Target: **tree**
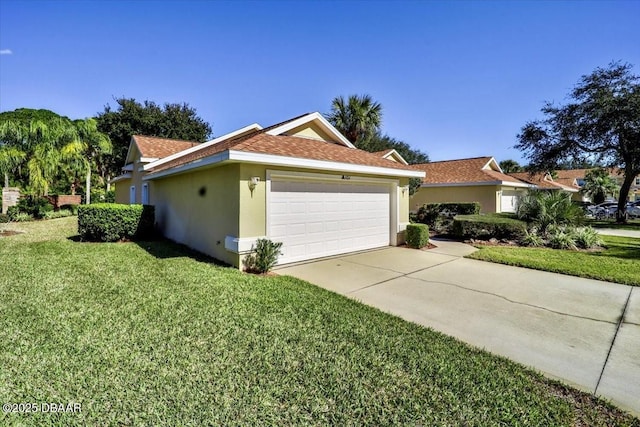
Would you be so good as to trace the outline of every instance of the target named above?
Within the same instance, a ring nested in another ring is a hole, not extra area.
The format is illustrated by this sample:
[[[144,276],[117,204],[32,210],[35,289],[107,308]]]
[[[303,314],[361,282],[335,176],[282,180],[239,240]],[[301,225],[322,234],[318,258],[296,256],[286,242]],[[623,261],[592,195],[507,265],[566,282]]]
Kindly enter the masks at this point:
[[[522,129],[515,147],[523,151],[530,161],[530,165],[534,170],[545,171],[556,169],[557,165],[565,161],[578,162],[588,160],[607,167],[619,167],[625,176],[619,194],[617,220],[623,223],[626,219],[626,202],[632,183],[640,171],[640,77],[631,73],[632,66],[628,64],[612,63],[606,68],[598,68],[588,75],[584,75],[569,95],[571,102],[558,107],[547,101],[541,111],[546,117],[542,120],[528,122]]]
[[[593,169],[587,172],[585,178],[585,182],[582,191],[591,197],[594,204],[599,204],[604,202],[608,194],[614,194],[618,191],[619,187],[617,183],[610,175],[608,170],[601,168]]]
[[[97,116],[97,130],[107,135],[112,144],[112,155],[105,158],[101,165],[103,177],[108,181],[110,175],[118,174],[120,169],[124,164],[131,137],[136,134],[201,142],[208,140],[211,135],[211,126],[198,116],[196,111],[186,103],[180,104],[165,103],[162,107],[151,101],[137,102],[134,98],[116,98],[117,108],[113,111],[110,105],[106,105],[104,111]]]
[[[372,136],[379,131],[382,119],[382,108],[381,104],[374,102],[369,95],[350,95],[346,101],[341,95],[333,99],[330,113],[326,116],[328,121],[346,137],[351,142],[357,146],[357,142]]]
[[[509,160],[504,160],[498,163],[503,172],[507,174],[512,173],[522,172],[524,170],[522,166],[516,161],[511,159],[507,159]]]
[[[95,162],[98,157],[105,154],[110,154],[112,147],[108,137],[97,130],[97,123],[95,119],[76,120],[74,123],[77,132],[76,137],[61,149],[62,158],[70,163],[72,170],[81,171],[85,176],[85,203],[90,205],[91,195],[91,180],[92,170],[95,166]]]
[[[4,174],[4,186],[9,188],[9,173],[19,166],[26,158],[26,153],[18,148],[18,141],[21,141],[26,129],[17,122],[13,120],[3,120],[0,124],[0,173]]]
[[[29,159],[27,165],[29,176],[29,185],[34,194],[39,196],[48,195],[49,190],[52,181],[56,176],[61,164],[61,147],[70,142],[76,137],[76,130],[69,122],[60,119],[56,119],[46,123],[36,120],[30,123],[25,140],[27,147],[30,147]]]

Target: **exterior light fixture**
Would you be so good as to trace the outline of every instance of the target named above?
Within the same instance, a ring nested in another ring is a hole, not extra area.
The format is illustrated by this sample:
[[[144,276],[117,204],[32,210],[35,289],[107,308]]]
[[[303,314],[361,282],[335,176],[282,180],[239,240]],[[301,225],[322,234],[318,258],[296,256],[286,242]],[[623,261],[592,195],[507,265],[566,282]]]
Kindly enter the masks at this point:
[[[260,177],[256,176],[252,176],[248,182],[248,185],[251,192],[252,192],[260,181]]]

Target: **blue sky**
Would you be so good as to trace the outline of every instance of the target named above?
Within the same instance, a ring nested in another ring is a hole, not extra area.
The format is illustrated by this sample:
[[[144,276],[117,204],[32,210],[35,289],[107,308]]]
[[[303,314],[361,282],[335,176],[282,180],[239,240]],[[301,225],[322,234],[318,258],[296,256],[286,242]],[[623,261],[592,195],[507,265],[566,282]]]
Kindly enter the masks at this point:
[[[312,110],[327,113],[334,96],[367,93],[384,106],[383,131],[427,153],[433,161],[493,154],[499,160],[511,158],[522,161],[520,153],[512,147],[524,122],[540,117],[539,110],[545,100],[561,102],[581,76],[616,59],[634,64],[634,74],[640,74],[640,1],[561,2],[481,1],[355,2],[333,1],[180,1],[29,1],[1,0],[0,11],[0,112],[22,107],[45,108],[76,119],[95,115],[119,96],[158,102],[188,102],[218,135],[254,122],[266,126]]]

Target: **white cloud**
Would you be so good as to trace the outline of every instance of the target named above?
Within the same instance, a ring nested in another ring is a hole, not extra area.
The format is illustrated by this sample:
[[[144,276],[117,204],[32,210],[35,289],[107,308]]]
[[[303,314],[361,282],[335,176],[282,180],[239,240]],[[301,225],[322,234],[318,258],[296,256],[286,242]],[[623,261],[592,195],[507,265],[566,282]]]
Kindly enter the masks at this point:
[[[12,50],[8,49],[3,49],[1,50],[0,51],[0,55],[9,55],[13,54]]]

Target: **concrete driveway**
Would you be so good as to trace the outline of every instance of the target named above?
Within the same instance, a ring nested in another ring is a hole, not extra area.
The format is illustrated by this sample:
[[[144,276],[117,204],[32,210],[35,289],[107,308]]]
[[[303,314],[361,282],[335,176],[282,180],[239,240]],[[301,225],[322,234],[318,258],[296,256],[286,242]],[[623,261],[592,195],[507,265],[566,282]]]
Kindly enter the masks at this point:
[[[434,241],[438,248],[424,251],[393,247],[277,268],[277,273],[294,276],[419,324],[432,328],[476,346],[534,368],[549,376],[605,398],[636,415],[640,415],[640,288],[466,259],[463,256],[475,249],[458,242]]]

